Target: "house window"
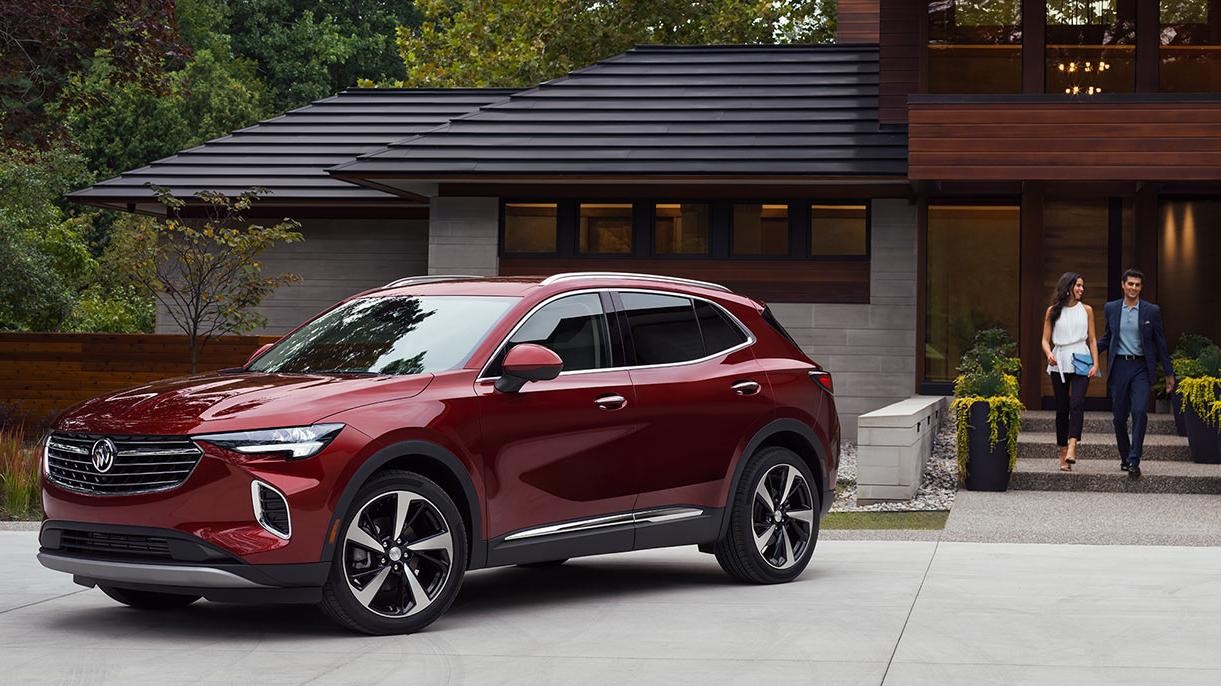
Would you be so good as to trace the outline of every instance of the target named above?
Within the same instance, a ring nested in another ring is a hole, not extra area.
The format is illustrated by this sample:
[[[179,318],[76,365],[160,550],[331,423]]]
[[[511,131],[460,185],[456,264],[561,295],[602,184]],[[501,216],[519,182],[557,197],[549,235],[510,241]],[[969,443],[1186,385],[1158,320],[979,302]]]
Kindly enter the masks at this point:
[[[1132,92],[1135,87],[1136,58],[1135,3],[1118,0],[1048,0],[1046,10],[1046,89],[1048,93],[1078,96],[1087,96],[1102,93]]]
[[[868,255],[868,211],[865,204],[824,205],[816,204],[810,207],[810,255],[814,257],[831,257],[846,256],[863,257]]]
[[[504,252],[509,253],[555,253],[557,249],[557,203],[505,203],[504,208]]]
[[[787,256],[789,252],[789,209],[787,204],[734,204],[732,216],[732,251],[734,256]]]
[[[710,239],[710,209],[708,204],[700,203],[655,204],[654,235],[654,250],[656,255],[705,255],[709,253]]]
[[[1221,92],[1221,5],[1214,0],[1160,0],[1160,56],[1159,89],[1166,92]]]
[[[578,249],[581,254],[632,254],[633,214],[633,206],[629,203],[581,203],[579,208]]]
[[[1021,0],[935,0],[928,3],[928,92],[933,93],[1017,93],[1022,91],[1022,43]]]

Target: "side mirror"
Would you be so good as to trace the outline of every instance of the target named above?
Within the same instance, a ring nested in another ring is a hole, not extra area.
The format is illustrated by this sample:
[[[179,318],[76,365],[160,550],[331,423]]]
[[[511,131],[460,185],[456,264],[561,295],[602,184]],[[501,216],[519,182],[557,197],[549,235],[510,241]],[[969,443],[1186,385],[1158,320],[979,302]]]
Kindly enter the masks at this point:
[[[524,343],[515,346],[509,350],[502,364],[502,374],[495,384],[495,389],[503,393],[516,393],[528,382],[555,379],[563,369],[563,362],[557,354],[545,347],[535,344]]]
[[[253,354],[249,357],[244,366],[248,366],[259,357],[268,350],[273,347],[274,343],[267,343],[258,348]]]

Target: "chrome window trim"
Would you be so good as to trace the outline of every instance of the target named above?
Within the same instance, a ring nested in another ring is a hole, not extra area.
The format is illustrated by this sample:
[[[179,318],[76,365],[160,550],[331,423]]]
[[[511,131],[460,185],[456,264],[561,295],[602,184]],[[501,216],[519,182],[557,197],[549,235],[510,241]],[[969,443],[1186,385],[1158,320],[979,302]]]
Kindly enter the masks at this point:
[[[523,530],[503,537],[505,542],[558,534],[585,531],[626,524],[651,524],[675,521],[701,516],[706,512],[702,508],[688,507],[666,507],[642,511],[624,513],[550,525]]]
[[[561,281],[579,279],[633,279],[671,283],[694,286],[727,292],[731,292],[728,287],[716,283],[678,277],[638,273],[618,272],[569,272],[548,276],[540,282],[539,286],[546,286]]]
[[[635,365],[560,372],[560,376],[674,367],[699,364],[737,351],[751,346],[758,341],[752,331],[747,327],[732,313],[715,301],[697,295],[635,287],[604,287],[569,291],[552,296],[538,304],[526,313],[502,340],[480,371],[476,382],[494,381],[500,376],[485,376],[492,363],[499,357],[507,344],[523,324],[541,308],[558,299],[567,296],[588,293],[630,292],[686,298],[705,302],[716,308],[746,336],[746,341],[730,348],[697,359],[678,362],[647,365]]]

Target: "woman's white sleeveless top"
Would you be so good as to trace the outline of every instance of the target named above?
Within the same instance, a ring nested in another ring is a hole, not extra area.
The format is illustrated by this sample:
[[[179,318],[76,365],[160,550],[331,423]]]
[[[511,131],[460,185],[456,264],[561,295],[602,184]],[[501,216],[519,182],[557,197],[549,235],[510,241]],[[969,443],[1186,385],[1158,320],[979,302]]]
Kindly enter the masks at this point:
[[[1074,353],[1090,356],[1088,344],[1088,317],[1084,304],[1079,302],[1073,306],[1063,308],[1052,330],[1053,353],[1058,363],[1058,368],[1048,365],[1047,369],[1048,373],[1058,372],[1062,375],[1073,372],[1072,357]]]

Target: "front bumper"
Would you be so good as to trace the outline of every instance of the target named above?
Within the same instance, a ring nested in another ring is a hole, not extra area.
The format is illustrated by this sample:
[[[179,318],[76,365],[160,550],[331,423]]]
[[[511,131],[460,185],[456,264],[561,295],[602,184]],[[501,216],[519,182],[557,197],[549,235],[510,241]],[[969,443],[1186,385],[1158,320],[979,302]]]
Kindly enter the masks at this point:
[[[51,520],[44,523],[40,536],[41,548],[36,558],[43,566],[56,571],[72,574],[76,583],[90,587],[100,585],[139,590],[198,595],[217,601],[255,602],[317,602],[329,568],[329,563],[289,564],[248,564],[199,539],[168,529],[105,525]]]

